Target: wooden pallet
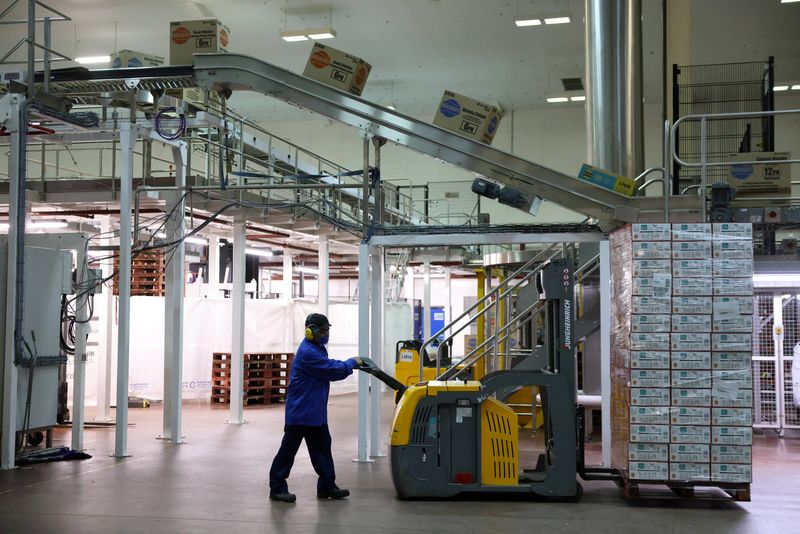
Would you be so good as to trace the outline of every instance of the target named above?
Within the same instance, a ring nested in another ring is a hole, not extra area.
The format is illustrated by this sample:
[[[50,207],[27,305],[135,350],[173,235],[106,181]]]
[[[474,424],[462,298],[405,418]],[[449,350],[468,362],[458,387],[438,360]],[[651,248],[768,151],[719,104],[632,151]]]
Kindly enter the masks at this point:
[[[164,271],[165,267],[165,258],[163,250],[147,250],[136,255],[131,262],[131,296],[163,296],[166,292]],[[119,279],[118,275],[113,278],[113,294],[118,295]],[[115,256],[114,263],[114,270],[117,271],[119,267],[119,260]]]
[[[656,495],[649,494],[643,495],[641,491],[641,486],[658,485],[664,485],[670,489],[676,498],[685,498],[709,500],[719,499],[720,495],[697,495],[695,490],[699,488],[718,488],[730,497],[722,499],[744,502],[751,502],[750,483],[741,483],[706,481],[690,481],[686,482],[647,480],[631,480],[624,476],[616,482],[624,498],[629,499],[649,498],[656,497],[664,498],[664,494]]]
[[[243,375],[244,405],[284,403],[293,353],[245,353],[243,359]],[[212,354],[212,388],[211,403],[229,403],[229,396],[232,373],[232,361],[230,353],[216,353]]]

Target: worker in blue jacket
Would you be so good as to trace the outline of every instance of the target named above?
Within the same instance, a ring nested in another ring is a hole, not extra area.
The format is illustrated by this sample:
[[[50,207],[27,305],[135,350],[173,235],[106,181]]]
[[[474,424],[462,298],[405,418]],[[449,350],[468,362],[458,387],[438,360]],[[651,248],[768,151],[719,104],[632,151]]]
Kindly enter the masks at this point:
[[[286,399],[284,437],[270,469],[270,499],[289,503],[296,502],[296,495],[289,492],[287,482],[297,452],[303,439],[305,439],[312,465],[318,476],[317,497],[321,499],[343,499],[349,496],[349,490],[339,488],[335,482],[335,472],[331,449],[331,437],[327,423],[327,406],[330,382],[346,379],[360,363],[359,358],[353,358],[343,361],[330,359],[325,346],[329,339],[330,323],[325,315],[314,313],[307,317],[305,323],[305,337],[296,352],[292,362]]]

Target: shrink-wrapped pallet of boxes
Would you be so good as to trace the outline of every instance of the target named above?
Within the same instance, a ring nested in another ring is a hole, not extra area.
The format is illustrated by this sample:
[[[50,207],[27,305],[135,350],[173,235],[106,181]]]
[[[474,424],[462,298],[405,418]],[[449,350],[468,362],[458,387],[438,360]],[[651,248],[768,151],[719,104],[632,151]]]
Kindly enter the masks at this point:
[[[612,384],[612,465],[621,471],[629,484],[654,483],[732,487],[748,494],[752,475],[752,388],[751,341],[753,321],[752,286],[752,229],[750,224],[632,224],[610,234],[612,285]]]

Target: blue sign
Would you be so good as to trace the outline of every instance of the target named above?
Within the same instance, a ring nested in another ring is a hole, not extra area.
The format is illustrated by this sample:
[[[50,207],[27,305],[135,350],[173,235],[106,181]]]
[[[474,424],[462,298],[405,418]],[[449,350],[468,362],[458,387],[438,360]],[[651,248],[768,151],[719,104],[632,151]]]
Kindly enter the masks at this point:
[[[447,118],[451,118],[457,115],[461,112],[461,105],[457,100],[453,99],[448,99],[441,104],[440,108],[440,112]]]
[[[736,178],[740,180],[745,180],[753,174],[753,166],[750,164],[737,164],[732,166],[731,174]]]

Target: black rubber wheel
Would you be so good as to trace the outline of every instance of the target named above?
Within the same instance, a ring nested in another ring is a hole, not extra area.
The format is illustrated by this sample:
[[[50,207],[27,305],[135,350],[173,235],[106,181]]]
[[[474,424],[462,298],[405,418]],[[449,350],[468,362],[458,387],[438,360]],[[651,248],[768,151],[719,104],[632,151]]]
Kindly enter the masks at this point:
[[[43,442],[44,438],[44,433],[40,431],[36,431],[28,434],[27,437],[27,441],[28,445],[33,446],[37,446]]]
[[[583,489],[582,485],[578,482],[576,482],[576,491],[575,495],[571,497],[567,497],[563,498],[563,502],[576,503],[582,499],[583,495]]]

